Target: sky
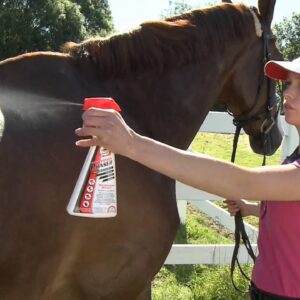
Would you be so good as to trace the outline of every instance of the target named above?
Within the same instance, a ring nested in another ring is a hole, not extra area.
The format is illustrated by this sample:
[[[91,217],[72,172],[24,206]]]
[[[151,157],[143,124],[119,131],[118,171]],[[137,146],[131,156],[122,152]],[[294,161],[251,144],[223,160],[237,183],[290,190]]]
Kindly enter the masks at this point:
[[[162,14],[169,6],[169,0],[108,0],[111,9],[114,22],[117,31],[122,32],[127,31],[136,27],[141,23],[145,21],[155,20],[159,20]],[[284,17],[290,18],[293,12],[300,13],[300,0],[277,0],[276,3],[273,24],[282,21]],[[213,2],[220,2],[222,1],[208,0],[185,0],[186,3],[194,7],[204,7]],[[244,0],[243,2],[249,5],[257,6],[258,0]],[[233,0],[233,2],[242,2]]]

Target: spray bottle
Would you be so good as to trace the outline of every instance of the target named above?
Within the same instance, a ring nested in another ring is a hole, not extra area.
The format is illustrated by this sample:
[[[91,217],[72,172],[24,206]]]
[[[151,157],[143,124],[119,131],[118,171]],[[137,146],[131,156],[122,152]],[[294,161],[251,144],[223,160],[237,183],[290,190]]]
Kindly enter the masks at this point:
[[[67,207],[67,212],[72,215],[76,216],[98,218],[106,218],[115,217],[117,213],[116,174],[114,153],[102,147],[96,146],[90,147],[90,148],[81,171]],[[83,109],[86,110],[91,107],[106,109],[114,109],[120,112],[120,108],[116,102],[111,98],[86,98],[84,101],[84,105]]]

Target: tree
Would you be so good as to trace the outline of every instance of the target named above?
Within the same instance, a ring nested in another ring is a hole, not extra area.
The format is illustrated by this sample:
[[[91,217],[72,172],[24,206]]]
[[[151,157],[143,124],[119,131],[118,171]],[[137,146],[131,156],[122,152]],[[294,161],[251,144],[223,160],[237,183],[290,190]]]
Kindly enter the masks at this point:
[[[89,35],[96,33],[106,34],[113,30],[111,14],[106,0],[102,1],[86,0],[12,0],[2,0],[0,3],[0,59],[20,54],[26,52],[45,50],[46,51],[58,51],[63,43],[67,41],[79,42]],[[99,24],[95,21],[99,18]],[[82,3],[86,3],[85,7]]]
[[[164,10],[162,14],[160,15],[164,18],[170,17],[182,14],[186,12],[196,8],[196,7],[190,5],[185,2],[185,0],[174,0],[176,1],[169,0],[168,4],[168,8]],[[215,0],[210,0],[204,5],[208,7],[214,5],[219,1]]]
[[[169,0],[168,6],[167,10],[166,8],[162,14],[162,17],[165,18],[181,14],[188,11],[192,9],[193,7],[187,4],[186,4],[184,0],[177,0],[175,1]]]
[[[72,0],[80,6],[80,12],[84,15],[85,19],[84,24],[88,34],[92,36],[97,35],[104,36],[114,31],[114,26],[112,21],[112,17],[109,5],[107,0]]]
[[[291,60],[296,58],[300,56],[300,13],[294,13],[291,18],[284,18],[282,22],[274,25],[274,27],[277,33],[278,41],[278,46],[281,52],[286,60]]]

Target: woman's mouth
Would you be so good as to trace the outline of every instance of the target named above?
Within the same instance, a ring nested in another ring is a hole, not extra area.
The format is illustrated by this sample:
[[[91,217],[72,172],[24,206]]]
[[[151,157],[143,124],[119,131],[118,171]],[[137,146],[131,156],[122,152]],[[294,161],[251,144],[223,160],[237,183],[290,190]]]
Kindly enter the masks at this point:
[[[293,110],[293,108],[290,104],[286,103],[284,104],[284,108],[287,112],[287,110]]]

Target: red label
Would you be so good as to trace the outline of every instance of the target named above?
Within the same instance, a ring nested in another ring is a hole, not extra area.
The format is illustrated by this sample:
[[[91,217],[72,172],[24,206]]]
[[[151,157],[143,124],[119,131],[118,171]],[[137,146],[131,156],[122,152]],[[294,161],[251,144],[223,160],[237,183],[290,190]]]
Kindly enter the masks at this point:
[[[80,212],[85,213],[93,213],[93,202],[96,185],[97,170],[100,163],[101,157],[100,148],[98,148],[95,158],[91,163],[90,168],[89,177],[86,184],[85,189],[84,189],[80,204]]]

